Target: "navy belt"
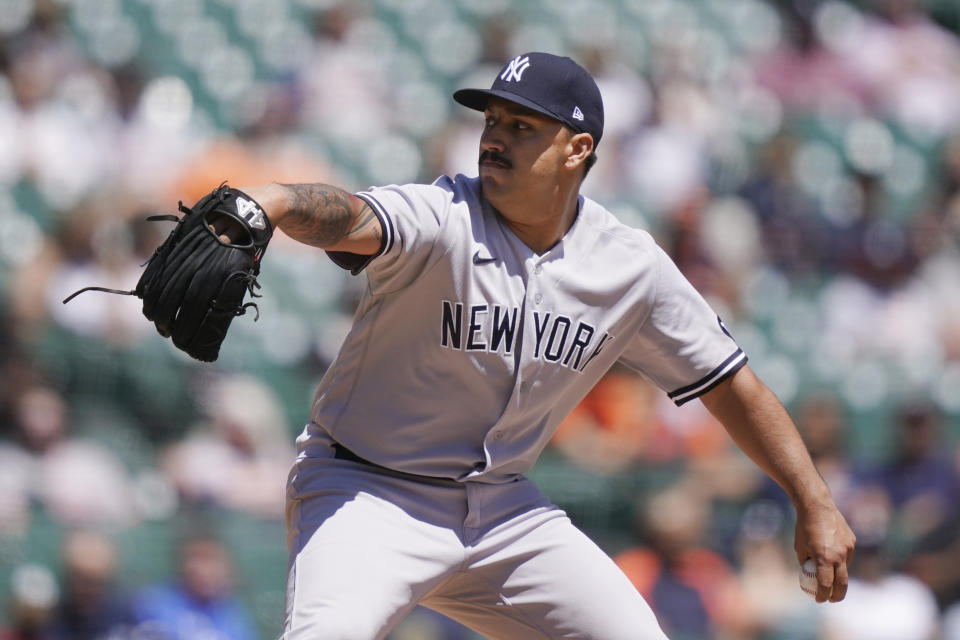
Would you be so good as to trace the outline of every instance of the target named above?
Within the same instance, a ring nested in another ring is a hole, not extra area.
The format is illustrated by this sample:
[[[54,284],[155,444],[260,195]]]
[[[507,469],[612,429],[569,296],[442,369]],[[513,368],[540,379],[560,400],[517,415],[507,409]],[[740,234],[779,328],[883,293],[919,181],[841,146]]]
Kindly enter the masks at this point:
[[[460,482],[450,478],[414,474],[400,471],[377,464],[359,456],[349,449],[338,443],[333,443],[332,447],[334,451],[334,458],[358,463],[371,468],[372,471],[393,477],[423,483],[449,487],[453,486],[460,487],[464,485]]]

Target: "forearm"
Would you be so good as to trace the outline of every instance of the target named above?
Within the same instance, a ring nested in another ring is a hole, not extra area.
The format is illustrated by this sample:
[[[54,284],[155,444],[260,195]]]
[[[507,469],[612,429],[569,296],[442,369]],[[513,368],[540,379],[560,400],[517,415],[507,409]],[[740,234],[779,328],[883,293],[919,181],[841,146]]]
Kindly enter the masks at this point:
[[[780,485],[798,507],[832,502],[828,488],[817,471],[793,422],[777,398],[755,375],[749,367],[745,367],[701,399],[710,411],[719,420],[736,443],[761,469]]]
[[[701,398],[714,416],[718,418],[735,441],[757,464],[787,492],[797,510],[797,523],[794,544],[798,562],[813,558],[817,567],[817,602],[838,601],[844,599],[848,584],[848,566],[852,558],[856,538],[836,506],[828,488],[816,469],[796,428],[786,411],[774,395],[753,373],[748,366],[743,368]]]
[[[325,249],[337,248],[346,243],[350,245],[341,248],[363,253],[369,244],[370,253],[376,250],[380,237],[380,227],[375,215],[368,205],[348,192],[335,186],[317,183],[313,184],[289,184],[272,183],[259,187],[245,189],[262,207],[271,223],[292,238],[300,242]]]

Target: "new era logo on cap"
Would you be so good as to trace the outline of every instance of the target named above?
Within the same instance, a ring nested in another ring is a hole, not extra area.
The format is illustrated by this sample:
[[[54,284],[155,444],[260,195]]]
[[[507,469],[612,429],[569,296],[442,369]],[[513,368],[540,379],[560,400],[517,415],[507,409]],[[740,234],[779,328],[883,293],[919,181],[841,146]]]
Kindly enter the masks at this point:
[[[485,109],[490,98],[497,97],[540,113],[560,121],[575,131],[591,133],[596,147],[602,135],[604,120],[602,99],[596,83],[589,73],[570,58],[539,52],[531,52],[517,56],[506,63],[489,90],[481,89],[462,89],[455,92],[453,98],[464,106],[481,111]]]

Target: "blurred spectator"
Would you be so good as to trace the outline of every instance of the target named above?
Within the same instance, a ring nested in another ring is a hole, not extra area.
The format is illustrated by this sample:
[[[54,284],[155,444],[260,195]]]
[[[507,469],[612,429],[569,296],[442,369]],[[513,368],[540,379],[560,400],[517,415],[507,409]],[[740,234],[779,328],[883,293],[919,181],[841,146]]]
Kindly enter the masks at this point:
[[[267,130],[259,133],[257,137],[248,136],[243,138],[227,136],[214,139],[184,163],[166,195],[172,200],[179,199],[191,205],[211,190],[211,186],[227,180],[231,185],[258,184],[270,179],[283,183],[320,182],[336,181],[337,177],[333,169],[318,155],[302,145],[295,136],[281,136]]]
[[[667,463],[681,461],[690,468],[708,467],[715,463],[737,465],[728,455],[743,456],[738,454],[732,440],[723,427],[701,403],[689,403],[679,408],[663,393],[654,394],[656,405],[655,429],[649,438],[644,453],[644,460],[650,463]],[[728,466],[727,473],[733,473],[733,468]],[[757,471],[751,470],[751,478]]]
[[[0,440],[0,535],[17,535],[25,533],[30,523],[30,504],[34,496],[35,487],[31,485],[32,475],[29,471],[33,465],[30,454],[20,446],[9,441]]]
[[[852,470],[846,444],[847,419],[844,408],[839,398],[831,392],[819,392],[805,397],[800,404],[797,414],[798,427],[813,461],[839,504],[844,504],[844,496],[850,491],[852,479]]]
[[[688,485],[676,484],[655,494],[641,510],[638,522],[638,539],[647,541],[649,546],[629,549],[616,555],[614,560],[650,604],[665,632],[672,638],[703,638],[743,633],[748,622],[743,595],[732,566],[723,556],[704,545],[710,522],[709,503],[700,496],[695,488]]]
[[[689,466],[690,473],[697,476],[712,495],[740,495],[754,488],[758,474],[746,458],[737,454],[731,440],[722,427],[700,403],[688,405],[679,410],[652,385],[639,374],[622,365],[615,365],[587,395],[560,426],[549,444],[579,467],[594,473],[607,475],[621,473],[639,463],[661,465],[683,459]]]
[[[957,601],[946,610],[943,619],[943,640],[960,640],[960,601]]]
[[[653,94],[647,80],[618,59],[616,48],[607,43],[598,43],[573,55],[595,78],[604,100],[604,128],[606,136],[602,162],[598,162],[591,170],[582,190],[585,196],[598,199],[609,198],[611,194],[630,193],[631,187],[627,179],[628,175],[623,169],[625,142],[630,139],[650,120],[653,106]],[[510,55],[503,55],[496,60],[508,59]]]
[[[917,252],[924,260],[917,283],[917,288],[929,296],[928,311],[935,324],[932,334],[935,349],[942,353],[947,361],[960,361],[960,289],[956,285],[955,275],[960,269],[960,173],[960,128],[944,141],[943,150],[938,158],[942,168],[943,180],[935,186],[940,191],[930,201],[930,212],[915,224],[914,242],[924,244]]]
[[[383,37],[387,39],[377,44],[389,48],[391,44],[381,22],[367,15],[360,3],[343,2],[321,15],[317,23],[318,28],[313,49],[303,60],[299,81],[303,94],[302,126],[308,130],[320,132],[336,143],[346,146],[365,144],[388,134],[391,121],[391,84],[386,74],[389,60],[382,49],[371,45],[370,37]]]
[[[883,490],[888,497],[898,526],[909,541],[914,542],[946,522],[952,522],[960,512],[960,478],[949,453],[944,447],[941,417],[935,407],[924,401],[902,405],[894,417],[893,452],[888,460],[865,474],[860,483],[870,486],[874,485]]]
[[[80,55],[77,43],[63,24],[56,21],[46,21],[12,41],[7,49],[10,56],[9,79],[17,107],[15,134],[23,143],[13,148],[19,151],[20,172],[35,181],[49,206],[58,209],[72,206],[113,168],[111,155],[100,151],[115,146],[121,124],[113,102],[113,85],[109,74]]]
[[[960,48],[956,36],[932,20],[920,0],[882,0],[875,3],[877,12],[865,14],[860,23],[847,30],[836,42],[837,49],[847,58],[857,74],[869,84],[875,107],[880,114],[897,121],[922,140],[932,140],[947,133],[960,123],[960,112],[955,108],[960,99],[960,87],[955,80],[960,70]]]
[[[723,276],[720,266],[714,262],[710,240],[704,232],[707,211],[713,202],[706,193],[701,191],[678,203],[669,210],[660,222],[657,234],[657,242],[670,255],[686,278],[706,297],[727,300],[724,295]],[[734,237],[739,236],[738,230],[729,228],[724,231]],[[747,259],[752,251],[746,250],[741,255]]]
[[[179,575],[174,582],[148,587],[138,594],[133,604],[137,624],[135,635],[166,640],[254,640],[257,636],[255,628],[247,612],[234,594],[235,583],[233,562],[228,549],[217,537],[203,532],[194,532],[179,545],[177,563]]]
[[[834,257],[827,227],[819,217],[815,201],[801,189],[794,176],[794,161],[800,139],[784,131],[770,139],[758,152],[758,167],[740,188],[740,194],[750,203],[757,215],[762,234],[762,242],[766,256],[766,262],[791,278],[796,279],[817,275],[823,270],[833,266]]]
[[[960,516],[944,522],[929,534],[919,539],[910,550],[911,554],[903,561],[903,570],[922,581],[933,593],[942,609],[946,610],[953,604],[960,602]]]
[[[6,139],[14,144],[0,144],[0,163],[6,183],[14,183],[22,175],[36,173],[36,181],[41,182],[58,168],[63,169],[69,156],[55,166],[44,166],[43,156],[54,140],[64,141],[57,135],[63,131],[53,126],[56,109],[53,108],[55,92],[60,84],[68,75],[80,71],[84,58],[78,52],[74,41],[60,19],[51,11],[37,16],[29,28],[14,36],[1,40],[6,60],[5,77],[9,82],[9,103],[4,105],[5,122],[13,126],[5,127]],[[41,114],[45,112],[52,117],[44,121]],[[84,175],[82,169],[76,174]]]
[[[213,381],[204,402],[208,421],[198,425],[182,440],[162,451],[161,465],[187,505],[212,505],[235,509],[260,517],[277,518],[282,517],[285,500],[285,482],[294,454],[289,427],[276,395],[265,383],[250,375],[226,375]]]
[[[914,577],[897,571],[891,563],[884,546],[887,531],[882,522],[860,523],[855,512],[851,517],[851,524],[858,538],[857,550],[852,563],[849,587],[845,600],[818,609],[822,622],[822,639],[827,640],[936,640],[939,624],[939,613],[936,602],[929,588]],[[872,510],[875,506],[861,507]]]
[[[640,130],[623,146],[623,156],[628,182],[645,209],[650,211],[658,218],[683,209],[703,196],[706,185],[709,143],[718,123],[717,106],[697,83],[685,78],[663,78],[654,91],[652,117],[647,127]]]
[[[842,510],[856,498],[855,487],[857,480],[846,444],[847,417],[845,409],[839,398],[832,391],[819,391],[806,396],[798,402],[794,414],[798,429],[814,463],[830,489],[835,500]],[[783,510],[783,518],[792,508],[787,497],[777,485],[769,480],[764,480],[763,486],[758,495],[761,500],[769,500]]]
[[[902,405],[895,416],[893,444],[894,449],[889,460],[863,475],[857,503],[865,502],[862,494],[879,490],[889,505],[890,530],[896,544],[893,548],[904,561],[897,566],[920,580],[941,604],[946,605],[960,593],[960,476],[943,430],[942,415],[926,401]]]
[[[866,86],[842,56],[821,44],[815,23],[816,9],[821,3],[804,0],[774,0],[783,21],[784,38],[776,49],[755,60],[753,71],[759,84],[771,90],[784,105],[789,117],[795,114],[816,112],[820,109],[845,103],[852,104],[854,109],[860,108],[866,98]]]
[[[654,420],[655,388],[636,373],[622,366],[615,366],[596,385],[558,428],[551,441],[551,445],[563,453],[577,465],[596,473],[610,474],[618,472],[638,460],[650,435]]]
[[[7,483],[4,502],[16,512],[6,516],[14,522],[27,514],[20,512],[34,499],[49,511],[54,519],[65,525],[126,525],[132,523],[136,516],[133,506],[129,472],[109,449],[94,442],[72,436],[66,431],[69,423],[68,408],[63,398],[53,388],[34,386],[25,391],[17,401],[15,409],[16,432],[15,441],[0,445],[0,460],[5,461],[3,477]]]
[[[142,271],[141,265],[162,237],[163,227],[158,223],[145,223],[139,204],[131,194],[112,189],[97,192],[69,212],[55,236],[55,245],[40,253],[37,259],[23,267],[12,293],[20,321],[33,327],[38,334],[45,326],[45,320],[50,317],[60,326],[76,334],[98,338],[118,347],[131,347],[144,337],[152,334],[154,328],[143,319],[140,302],[136,297],[87,292],[66,305],[61,302],[70,294],[86,286],[99,286],[128,291],[134,288]]]
[[[140,77],[145,72],[136,66],[129,66],[114,72],[121,101],[116,105],[124,119],[124,126],[119,135],[115,152],[117,156],[114,179],[122,185],[132,186],[143,204],[154,203],[157,210],[151,212],[175,213],[175,203],[179,198],[191,205],[197,198],[190,199],[191,194],[179,192],[175,187],[176,181],[203,156],[210,144],[212,133],[205,124],[190,87],[183,78],[176,75],[159,75]],[[236,179],[231,174],[216,177],[215,184],[227,178]]]
[[[54,576],[48,568],[39,565],[25,564],[14,567],[11,572],[11,594],[7,604],[8,626],[4,627],[0,626],[0,640],[55,640],[48,630],[49,623],[59,594]]]
[[[114,581],[117,573],[117,557],[112,541],[104,535],[90,530],[78,530],[69,534],[63,542],[62,551],[62,595],[52,616],[50,635],[54,640],[118,640],[128,637],[132,628],[133,620],[129,604],[120,594]]]
[[[861,197],[858,204],[851,207],[851,211],[846,215],[852,223],[836,231],[839,240],[834,247],[842,258],[839,266],[882,294],[902,286],[918,267],[918,260],[908,239],[904,225],[894,219],[885,211],[884,182],[879,176],[857,172],[852,175]]]
[[[789,522],[780,508],[768,501],[757,501],[744,511],[738,537],[737,560],[739,580],[743,594],[745,625],[750,631],[749,638],[803,640],[819,640],[816,625],[810,622],[816,618],[816,603],[799,588],[798,575],[799,564],[795,552],[789,545],[787,531]]]

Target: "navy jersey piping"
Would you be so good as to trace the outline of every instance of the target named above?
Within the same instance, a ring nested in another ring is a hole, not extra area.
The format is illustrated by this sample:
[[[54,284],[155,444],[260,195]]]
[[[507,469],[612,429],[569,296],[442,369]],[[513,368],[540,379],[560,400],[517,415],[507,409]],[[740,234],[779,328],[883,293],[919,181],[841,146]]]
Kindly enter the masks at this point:
[[[327,251],[328,255],[335,264],[350,271],[352,275],[358,275],[374,259],[389,252],[393,245],[395,237],[395,232],[392,221],[379,202],[368,194],[354,194],[369,205],[380,222],[383,230],[383,236],[379,250],[375,254],[365,255],[341,251]]]
[[[735,352],[709,373],[697,381],[691,384],[668,393],[668,397],[672,399],[676,405],[680,406],[710,391],[745,365],[748,360],[747,355],[738,347]]]

